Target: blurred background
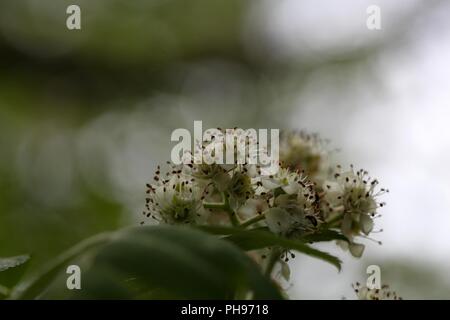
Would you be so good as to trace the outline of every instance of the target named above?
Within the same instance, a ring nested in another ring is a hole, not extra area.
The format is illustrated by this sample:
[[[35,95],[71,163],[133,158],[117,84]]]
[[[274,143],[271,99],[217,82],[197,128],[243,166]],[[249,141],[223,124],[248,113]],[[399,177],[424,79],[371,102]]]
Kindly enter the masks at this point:
[[[157,164],[168,160],[172,146],[170,135],[175,128],[193,129],[193,120],[202,120],[204,127],[305,129],[331,139],[330,148],[342,150],[333,154],[339,163],[365,168],[391,191],[384,199],[388,204],[377,223],[384,231],[376,236],[384,245],[368,242],[364,258],[358,261],[333,245],[322,246],[344,259],[344,270],[339,274],[327,264],[299,255],[292,263],[292,279],[288,292],[293,299],[354,299],[351,282],[365,282],[367,265],[380,265],[382,280],[406,299],[450,298],[450,169],[450,3],[445,1],[405,0],[350,0],[338,2],[329,0],[281,0],[275,1],[203,0],[99,1],[3,0],[0,4],[0,256],[32,253],[31,272],[56,255],[84,238],[99,232],[137,224],[144,206],[145,183],[150,181]],[[66,9],[72,3],[81,7],[81,30],[68,30]],[[381,31],[366,28],[367,7],[374,4],[381,8]]]

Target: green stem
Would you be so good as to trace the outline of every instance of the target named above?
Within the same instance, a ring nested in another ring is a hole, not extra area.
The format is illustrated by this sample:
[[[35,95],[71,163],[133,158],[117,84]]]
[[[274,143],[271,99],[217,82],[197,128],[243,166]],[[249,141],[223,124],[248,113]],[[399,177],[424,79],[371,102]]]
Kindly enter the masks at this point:
[[[230,211],[227,211],[229,215],[230,219],[231,222],[234,227],[236,227],[240,226],[240,223],[237,217],[235,212],[232,210],[228,210]]]
[[[237,215],[233,212],[229,212],[230,219],[233,226],[236,226],[234,227],[240,226],[240,223],[236,216]]]
[[[226,211],[229,215],[230,220],[233,226],[240,226],[240,223],[236,215],[236,214],[229,205],[228,196],[226,193],[222,193],[222,202],[217,203],[211,202],[203,202],[203,204],[204,208],[209,209],[220,209]]]
[[[241,227],[245,228],[264,219],[265,217],[265,215],[264,214],[260,214],[256,216],[247,220],[241,224]]]
[[[205,202],[203,202],[203,207],[206,209],[219,209],[226,210],[224,203]]]

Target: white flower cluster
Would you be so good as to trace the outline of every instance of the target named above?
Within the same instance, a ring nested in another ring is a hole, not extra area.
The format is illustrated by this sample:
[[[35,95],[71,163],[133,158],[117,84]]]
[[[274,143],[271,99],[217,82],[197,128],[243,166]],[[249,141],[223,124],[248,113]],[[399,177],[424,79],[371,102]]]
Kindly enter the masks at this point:
[[[364,245],[354,242],[354,238],[358,236],[366,237],[373,231],[374,223],[373,219],[378,217],[377,212],[378,208],[386,204],[382,202],[378,202],[377,197],[389,191],[385,189],[376,190],[378,183],[377,179],[372,179],[368,176],[368,172],[361,169],[355,172],[352,165],[348,171],[343,171],[339,165],[336,171],[331,178],[325,181],[322,186],[323,197],[321,203],[321,210],[324,218],[330,227],[338,227],[342,232],[350,241],[349,243],[342,243],[343,247],[348,247],[353,255],[358,257],[362,255],[364,249]]]
[[[380,289],[375,288],[371,289],[356,282],[357,283],[352,285],[355,293],[359,300],[402,300],[401,296],[398,296],[396,292],[391,290],[388,285],[382,285]]]
[[[367,237],[373,230],[373,220],[377,215],[377,209],[384,205],[376,199],[387,190],[382,189],[377,191],[377,180],[372,180],[364,170],[354,171],[352,166],[347,172],[338,166],[335,172],[330,169],[328,155],[324,147],[325,143],[314,135],[307,135],[301,131],[282,135],[280,147],[280,168],[275,175],[263,176],[258,165],[240,164],[197,163],[192,156],[188,163],[172,167],[164,176],[158,167],[152,184],[148,184],[147,206],[144,215],[162,223],[173,224],[222,225],[239,226],[245,228],[257,226],[266,227],[275,234],[293,239],[325,229],[339,229],[349,240],[346,244],[354,256],[358,257],[362,255],[365,246],[354,241],[357,236]],[[207,144],[199,148],[211,148]],[[222,148],[226,149],[231,147],[225,144]]]

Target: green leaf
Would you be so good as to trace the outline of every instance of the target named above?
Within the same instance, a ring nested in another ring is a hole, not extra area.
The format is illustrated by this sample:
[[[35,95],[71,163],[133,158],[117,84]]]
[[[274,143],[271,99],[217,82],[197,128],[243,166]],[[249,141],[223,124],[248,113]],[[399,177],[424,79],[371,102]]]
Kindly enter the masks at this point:
[[[6,299],[8,296],[10,291],[7,287],[0,285],[0,300]]]
[[[252,292],[255,299],[282,299],[281,294],[271,280],[263,276],[258,267],[245,253],[232,244],[217,237],[192,228],[171,226],[148,226],[128,229],[108,235],[105,240],[97,245],[89,246],[82,244],[70,254],[65,255],[19,294],[13,296],[17,298],[62,298],[95,299],[103,298],[118,299],[225,299],[235,297],[236,293],[248,290]],[[70,264],[78,264],[82,271],[81,285],[83,290],[67,291],[65,268]]]
[[[251,229],[253,230],[244,231],[227,236],[226,239],[246,251],[259,249],[274,246],[279,246],[287,249],[291,249],[310,256],[323,260],[332,264],[340,271],[341,269],[341,263],[340,259],[325,252],[316,249],[309,246],[302,241],[298,240],[293,240],[278,236],[270,232],[258,229]]]
[[[331,230],[327,229],[329,230],[324,230],[317,233],[306,235],[301,238],[302,241],[313,243],[318,242],[323,242],[337,240],[341,240],[347,242],[349,242],[348,238],[346,237],[342,234],[334,230]]]
[[[222,235],[224,236],[243,232],[247,230],[239,226],[238,227],[218,226],[199,226],[198,229],[205,232],[215,235]],[[263,231],[270,230],[266,227],[256,227],[258,228],[248,229],[253,231],[258,230]]]
[[[244,231],[243,230],[243,229],[239,227],[216,226],[215,226],[198,226],[197,228],[200,230],[213,235],[228,235],[236,233]]]
[[[17,284],[23,275],[26,269],[27,264],[30,258],[30,255],[19,255],[19,256],[0,258],[0,284],[4,287],[10,288]]]
[[[294,249],[298,251],[327,261],[333,264],[340,270],[341,266],[340,265],[341,263],[339,259],[326,253],[310,247],[301,242],[311,242],[309,243],[339,240],[349,242],[345,236],[334,230],[324,230],[317,233],[303,236],[301,239],[295,240],[291,240],[277,236],[272,233],[270,233],[268,227],[261,227],[248,230],[244,230],[238,227],[205,226],[200,229],[202,230],[217,235],[224,235],[226,239],[236,244],[244,250],[253,250],[277,244],[270,241],[276,241],[279,245],[280,241],[286,244],[282,247]],[[292,245],[296,245],[298,249],[291,247]],[[311,250],[316,251],[312,254],[306,252],[311,252]],[[322,256],[324,255],[322,254],[330,256],[328,257]],[[284,241],[290,241],[288,243]]]

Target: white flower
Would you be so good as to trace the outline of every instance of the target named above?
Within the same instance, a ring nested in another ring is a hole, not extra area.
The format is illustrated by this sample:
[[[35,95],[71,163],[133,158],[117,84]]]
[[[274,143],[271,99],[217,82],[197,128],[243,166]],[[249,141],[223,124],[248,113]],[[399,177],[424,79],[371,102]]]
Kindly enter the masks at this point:
[[[339,217],[343,217],[339,221],[342,232],[349,237],[362,233],[367,235],[373,230],[373,219],[378,208],[385,204],[377,202],[377,197],[388,191],[383,189],[378,192],[374,191],[379,181],[371,179],[366,171],[362,170],[355,172],[352,167],[351,171],[335,173],[333,179],[324,182],[322,188],[324,192],[322,210],[325,216],[328,221]]]
[[[148,185],[147,211],[143,213],[148,217],[152,217],[155,220],[169,224],[203,224],[207,217],[207,211],[203,209],[202,204],[203,194],[202,189],[198,188],[190,179],[177,174],[172,174],[168,180],[163,180],[157,174],[155,177],[156,183],[152,185]]]
[[[276,234],[286,236],[291,233],[294,229],[294,220],[292,216],[286,210],[279,208],[275,207],[270,209],[265,212],[265,220],[270,230],[271,231]]]
[[[263,176],[258,179],[259,185],[263,187],[265,191],[272,191],[280,187],[285,193],[289,194],[293,194],[297,193],[300,189],[306,185],[306,178],[301,175],[297,172],[293,172],[286,168],[280,168],[277,174],[268,176]]]
[[[270,230],[277,234],[289,237],[293,237],[315,230],[320,220],[317,203],[318,197],[317,197],[312,184],[302,181],[302,185],[297,183],[297,192],[293,194],[286,193],[274,196],[273,207],[265,212],[266,222]]]
[[[359,243],[351,242],[342,241],[338,240],[337,243],[343,250],[347,250],[350,251],[350,252],[353,257],[360,258],[363,254],[365,249],[365,245]]]
[[[265,211],[269,209],[269,205],[267,199],[266,199],[262,197],[255,197],[248,199],[245,204],[240,207],[238,211],[240,217],[246,220],[262,214]]]
[[[376,200],[382,194],[389,191],[380,188],[380,191],[374,191],[379,181],[371,179],[366,171],[362,170],[355,172],[352,166],[350,171],[342,172],[338,166],[339,171],[334,174],[332,179],[324,182],[322,187],[323,191],[321,206],[322,213],[326,222],[330,223],[332,227],[339,227],[344,235],[349,239],[350,243],[341,243],[344,248],[349,250],[354,257],[361,257],[364,250],[364,245],[354,242],[353,237],[360,236],[366,237],[372,232],[374,225],[373,219],[375,216],[378,208],[384,205]]]
[[[252,183],[252,179],[247,175],[239,171],[235,171],[232,176],[228,187],[226,191],[229,196],[229,200],[231,208],[236,209],[243,205],[249,198],[254,196],[255,193],[254,186]]]

